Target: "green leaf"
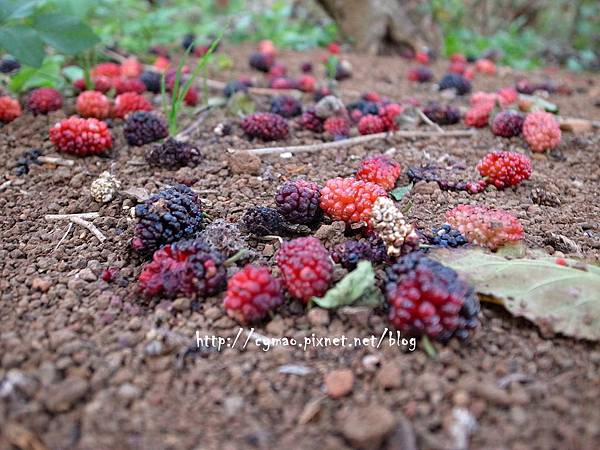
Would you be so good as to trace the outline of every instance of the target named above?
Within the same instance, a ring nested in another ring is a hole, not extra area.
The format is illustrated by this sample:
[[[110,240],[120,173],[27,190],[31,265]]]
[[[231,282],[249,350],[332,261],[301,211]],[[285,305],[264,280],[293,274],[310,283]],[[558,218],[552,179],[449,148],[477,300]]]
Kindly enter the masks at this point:
[[[313,297],[312,301],[321,307],[330,309],[348,305],[377,307],[382,303],[383,297],[375,282],[375,273],[371,264],[369,261],[361,261],[353,271],[349,273],[332,288],[322,297]]]
[[[600,340],[600,268],[590,265],[584,266],[575,260],[567,260],[567,266],[556,264],[555,258],[547,257],[536,259],[516,259],[508,260],[479,248],[451,250],[437,249],[431,252],[431,256],[446,265],[464,274],[473,284],[483,300],[501,304],[514,315],[524,317],[536,324],[545,332],[559,333],[581,339]]]
[[[77,54],[97,44],[99,39],[92,30],[92,29],[76,18],[54,13],[47,13],[36,17],[33,26],[45,42],[53,47],[60,52],[71,55]]]
[[[40,0],[0,0],[0,21],[4,22],[10,19],[20,19],[31,15],[37,4]]]
[[[409,183],[408,185],[395,188],[390,192],[390,196],[394,198],[394,200],[398,201],[402,200],[403,197],[410,192],[413,186],[413,183]]]
[[[85,73],[84,69],[78,66],[71,65],[71,66],[64,67],[62,70],[63,75],[71,82],[84,78]]]
[[[35,30],[21,25],[10,27],[0,27],[0,47],[4,49],[22,63],[32,67],[40,67],[44,57],[44,45],[42,40]]]
[[[24,92],[33,88],[42,87],[46,87],[61,88],[63,84],[63,80],[61,76],[61,66],[65,59],[60,55],[53,55],[45,58],[43,63],[40,68],[26,67],[22,68],[18,73],[11,78],[9,85],[9,89],[14,92],[19,93]]]

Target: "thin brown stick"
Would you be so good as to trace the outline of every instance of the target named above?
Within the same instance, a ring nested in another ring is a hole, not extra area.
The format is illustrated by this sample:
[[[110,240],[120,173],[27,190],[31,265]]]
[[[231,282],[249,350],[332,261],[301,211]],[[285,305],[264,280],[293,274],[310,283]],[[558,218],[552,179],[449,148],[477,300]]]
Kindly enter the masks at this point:
[[[476,134],[476,130],[453,130],[440,133],[435,131],[409,131],[402,130],[389,133],[380,133],[355,137],[348,139],[330,142],[306,145],[281,147],[268,147],[245,150],[238,150],[240,153],[246,151],[251,154],[259,155],[272,154],[310,152],[316,152],[320,151],[348,147],[370,141],[397,138],[429,138],[433,137],[448,138],[453,137],[457,138],[466,137],[472,137]]]
[[[79,225],[89,230],[101,243],[105,241],[106,237],[96,226],[89,222],[79,217],[71,217],[69,220],[74,223]]]
[[[13,182],[13,180],[8,180],[4,182],[0,185],[0,192],[8,188]]]
[[[58,157],[40,156],[39,158],[38,156],[38,161],[44,163],[57,165],[66,166],[70,167],[74,165],[74,161],[72,160],[62,158]]]

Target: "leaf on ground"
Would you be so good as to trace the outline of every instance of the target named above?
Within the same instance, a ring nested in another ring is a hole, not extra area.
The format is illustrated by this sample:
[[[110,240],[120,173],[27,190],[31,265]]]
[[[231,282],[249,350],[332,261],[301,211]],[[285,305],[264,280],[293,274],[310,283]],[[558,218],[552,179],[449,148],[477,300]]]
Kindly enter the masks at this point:
[[[227,106],[227,110],[230,115],[243,116],[254,113],[256,109],[256,106],[252,97],[246,93],[242,92],[237,92],[230,97]]]
[[[509,260],[479,248],[455,250],[437,249],[430,253],[433,258],[463,274],[472,282],[483,301],[491,301],[502,305],[514,315],[524,317],[533,322],[545,332],[559,333],[581,339],[600,340],[600,268],[590,265],[585,266],[574,260],[566,260],[567,266],[556,264],[555,258],[547,257],[536,259],[513,259]]]
[[[402,200],[403,197],[410,192],[413,186],[413,183],[409,183],[409,184],[404,186],[398,187],[394,189],[390,192],[390,196],[395,200],[398,201]]]
[[[383,301],[383,297],[375,282],[375,273],[371,264],[369,261],[361,261],[353,271],[349,273],[342,279],[322,297],[315,297],[311,300],[321,307],[329,309],[350,305],[357,306],[368,306],[375,307],[380,305]]]

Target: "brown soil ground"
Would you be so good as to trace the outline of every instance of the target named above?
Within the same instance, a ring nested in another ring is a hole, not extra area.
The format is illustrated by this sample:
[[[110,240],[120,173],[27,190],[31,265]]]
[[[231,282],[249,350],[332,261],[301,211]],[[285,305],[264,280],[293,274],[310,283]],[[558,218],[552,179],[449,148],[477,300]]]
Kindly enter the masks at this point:
[[[261,350],[254,346],[218,352],[210,346],[196,350],[195,332],[233,338],[239,328],[221,309],[222,295],[197,303],[185,298],[159,304],[141,300],[136,291],[136,277],[142,265],[128,256],[133,200],[122,196],[102,207],[90,198],[89,185],[103,170],[110,170],[123,182],[124,188],[144,188],[151,192],[179,180],[202,192],[208,217],[236,221],[248,205],[272,205],[274,192],[283,180],[303,175],[321,184],[330,177],[351,175],[361,157],[395,148],[394,157],[406,167],[434,161],[471,167],[491,148],[523,148],[522,139],[504,140],[482,129],[474,139],[430,140],[394,140],[316,154],[298,154],[287,160],[274,155],[263,157],[258,176],[231,172],[226,149],[259,146],[244,139],[236,125],[232,136],[217,138],[211,130],[225,119],[222,109],[211,112],[192,140],[201,148],[206,160],[198,167],[171,172],[142,165],[144,149],[125,145],[120,122],[113,129],[116,143],[110,157],[75,158],[73,167],[32,166],[30,174],[16,178],[8,175],[18,155],[33,146],[54,155],[46,130],[61,114],[35,118],[28,114],[0,130],[1,169],[13,181],[0,192],[0,448],[43,449],[308,449],[375,448],[394,449],[454,449],[452,410],[465,407],[478,422],[468,444],[471,449],[542,449],[597,450],[600,446],[600,348],[595,344],[541,334],[536,327],[497,308],[484,304],[480,328],[467,346],[455,342],[439,347],[439,358],[431,359],[420,348],[410,354],[395,347],[322,348]],[[481,203],[510,210],[523,222],[527,246],[598,262],[600,255],[600,132],[565,134],[560,147],[549,154],[531,154],[535,171],[530,180],[515,189],[472,196],[459,192],[442,192],[435,184],[419,183],[402,202],[412,204],[409,215],[423,229],[442,224],[445,211],[460,203]],[[315,309],[308,314],[293,302],[255,331],[268,336],[378,336],[387,324],[383,316],[354,310],[336,313]],[[355,77],[340,84],[345,100],[356,99],[344,92],[373,90],[397,100],[412,97],[423,100],[440,97],[430,86],[406,82],[407,63],[399,59],[350,55]],[[575,90],[572,96],[552,96],[563,114],[598,120],[600,77],[551,72],[552,80],[563,80]],[[101,217],[93,221],[108,239],[103,243],[77,225],[57,249],[68,223],[46,221],[43,214],[99,211]],[[339,369],[351,370],[354,385],[348,395],[333,399],[324,390],[326,374]],[[211,75],[224,81],[245,72],[249,47],[223,49],[236,61],[232,72]],[[504,70],[500,76],[476,78],[475,89],[489,90],[513,84],[519,74]],[[559,197],[560,206],[536,205],[529,196],[536,186]],[[319,52],[304,54],[285,52],[281,58],[294,72],[303,60],[318,61]],[[249,241],[270,264],[278,243]],[[316,142],[320,137],[296,129],[287,145]],[[121,268],[116,282],[106,283],[98,277],[107,266]],[[576,246],[565,246],[554,235],[568,237]],[[442,76],[445,64],[435,67],[436,75]]]

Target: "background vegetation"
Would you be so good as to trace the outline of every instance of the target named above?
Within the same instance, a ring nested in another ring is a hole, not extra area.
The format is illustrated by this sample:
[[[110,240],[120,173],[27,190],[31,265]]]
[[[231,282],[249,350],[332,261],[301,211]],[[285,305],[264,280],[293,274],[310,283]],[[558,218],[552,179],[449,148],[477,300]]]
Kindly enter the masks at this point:
[[[3,23],[3,5],[17,3],[25,12],[19,19],[18,26],[33,25],[40,14],[58,12],[78,23],[89,24],[104,45],[115,46],[129,52],[143,54],[152,44],[176,45],[186,33],[194,33],[206,44],[228,24],[230,31],[225,39],[235,42],[250,40],[271,39],[280,47],[303,49],[324,45],[339,38],[336,27],[311,0],[0,0],[0,36],[8,27],[14,27],[15,23]],[[447,55],[456,52],[478,55],[491,50],[498,52],[501,62],[520,68],[529,68],[548,63],[559,63],[575,70],[600,68],[600,2],[596,0],[415,0],[425,14],[430,14],[443,32],[444,40],[442,52]],[[56,27],[56,34],[64,33],[64,27]],[[67,53],[58,46],[54,45],[57,53]],[[0,47],[7,49],[0,38]]]

